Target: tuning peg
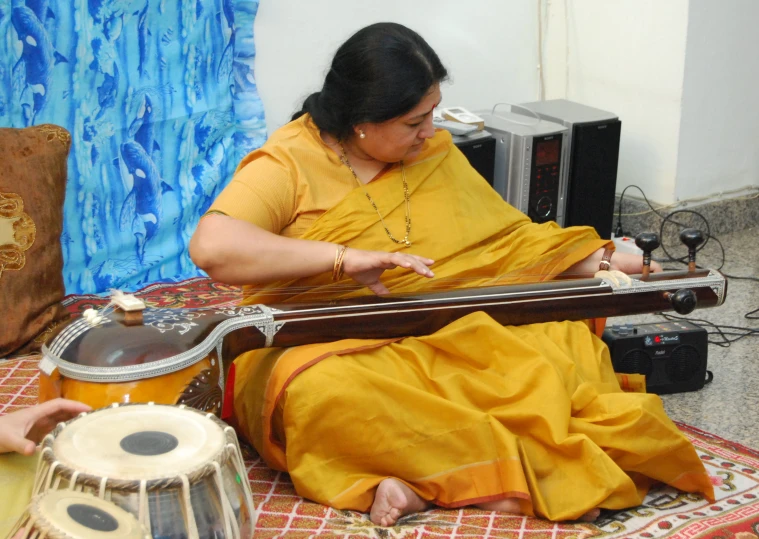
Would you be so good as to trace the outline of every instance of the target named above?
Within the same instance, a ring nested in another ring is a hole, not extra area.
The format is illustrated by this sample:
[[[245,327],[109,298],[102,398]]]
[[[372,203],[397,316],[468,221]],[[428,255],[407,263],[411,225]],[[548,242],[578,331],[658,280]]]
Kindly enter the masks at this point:
[[[697,302],[697,298],[695,292],[690,289],[680,289],[674,293],[666,292],[665,296],[669,301],[674,311],[681,315],[686,315],[691,313],[696,308]]]
[[[635,243],[643,252],[643,257],[642,280],[647,279],[650,272],[651,254],[652,251],[659,247],[660,243],[658,235],[654,233],[641,233],[636,236]]]
[[[696,267],[696,254],[698,246],[704,242],[704,236],[701,230],[693,228],[689,228],[681,231],[680,236],[680,241],[688,247],[688,255],[689,259],[688,268],[690,272],[695,271]]]

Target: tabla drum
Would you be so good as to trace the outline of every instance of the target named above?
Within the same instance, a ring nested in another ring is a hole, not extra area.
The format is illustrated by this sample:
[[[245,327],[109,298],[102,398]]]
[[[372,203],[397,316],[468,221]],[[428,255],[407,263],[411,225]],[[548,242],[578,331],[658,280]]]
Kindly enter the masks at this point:
[[[113,504],[87,493],[68,490],[45,492],[34,497],[10,536],[14,539],[88,539],[96,537],[102,539],[151,539],[149,535],[133,515]]]
[[[139,404],[114,405],[81,415],[66,423],[61,423],[43,440],[34,493],[65,489],[84,491],[111,502],[134,515],[155,539],[249,539],[255,526],[255,514],[246,470],[234,430],[213,415],[188,407],[147,403]]]

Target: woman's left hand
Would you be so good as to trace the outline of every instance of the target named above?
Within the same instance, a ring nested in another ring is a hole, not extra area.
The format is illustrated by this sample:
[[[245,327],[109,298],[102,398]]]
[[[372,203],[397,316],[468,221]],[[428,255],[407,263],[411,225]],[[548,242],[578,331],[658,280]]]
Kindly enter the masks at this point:
[[[0,418],[0,453],[15,451],[24,455],[32,455],[38,443],[60,422],[66,421],[83,412],[91,411],[90,407],[82,403],[70,400],[58,398],[53,400],[8,414]]]

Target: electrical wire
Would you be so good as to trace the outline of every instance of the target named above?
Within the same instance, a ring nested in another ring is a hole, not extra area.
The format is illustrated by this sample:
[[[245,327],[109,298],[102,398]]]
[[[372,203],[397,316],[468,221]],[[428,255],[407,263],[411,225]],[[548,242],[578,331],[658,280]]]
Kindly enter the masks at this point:
[[[669,313],[659,312],[657,315],[661,316],[669,321],[686,321],[703,328],[707,329],[707,335],[711,336],[716,335],[722,339],[717,341],[709,339],[707,343],[726,348],[733,343],[738,341],[746,337],[755,337],[759,336],[759,328],[750,328],[738,326],[716,324],[707,320],[676,316]],[[757,313],[758,309],[746,314]]]
[[[735,189],[721,192],[717,195],[713,195],[700,197],[695,197],[677,201],[671,204],[659,206],[658,208],[629,213],[621,213],[621,208],[619,213],[620,217],[631,217],[647,215],[653,213],[657,210],[664,210],[691,203],[707,201],[715,198],[715,196],[722,197],[720,196],[742,192],[749,190],[755,190],[758,188],[750,187],[742,187]],[[735,197],[730,199],[732,201],[751,200],[759,198],[759,192],[752,194],[748,194],[744,196]]]
[[[719,246],[721,257],[721,262],[717,270],[721,270],[726,261],[726,253],[723,245],[711,232],[708,220],[700,213],[694,210],[676,210],[665,215],[659,212],[663,208],[655,208],[648,199],[642,189],[636,185],[628,185],[622,192],[620,197],[615,235],[620,236],[624,235],[622,225],[622,203],[625,192],[632,187],[639,190],[652,212],[662,219],[658,236],[663,240],[665,227],[669,222],[680,227],[693,227],[673,218],[679,215],[694,215],[701,219],[706,229],[705,240],[697,250],[697,252],[702,250],[711,239]],[[759,337],[759,329],[757,328],[717,324],[707,320],[678,316],[658,311],[656,314],[670,321],[676,320],[689,322],[706,329],[708,335],[717,338],[709,339],[707,343],[722,347],[728,347],[733,343],[747,337]],[[676,257],[669,252],[662,241],[661,247],[667,258],[662,262],[674,262],[687,264],[688,256]],[[738,276],[722,273],[729,279],[745,280],[759,282],[759,278],[751,276]],[[759,307],[745,314],[744,318],[751,320],[759,320]]]

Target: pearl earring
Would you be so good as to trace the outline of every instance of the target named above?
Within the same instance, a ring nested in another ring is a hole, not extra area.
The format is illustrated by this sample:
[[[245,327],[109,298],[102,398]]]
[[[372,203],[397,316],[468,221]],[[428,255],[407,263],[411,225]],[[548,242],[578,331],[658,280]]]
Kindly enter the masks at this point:
[[[366,138],[366,134],[362,131],[360,131],[359,138],[364,139]]]

